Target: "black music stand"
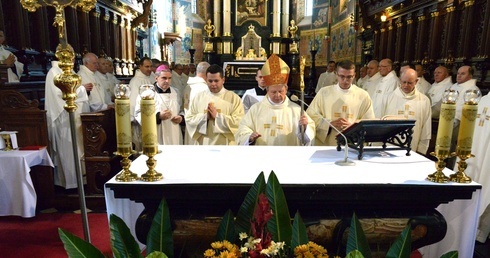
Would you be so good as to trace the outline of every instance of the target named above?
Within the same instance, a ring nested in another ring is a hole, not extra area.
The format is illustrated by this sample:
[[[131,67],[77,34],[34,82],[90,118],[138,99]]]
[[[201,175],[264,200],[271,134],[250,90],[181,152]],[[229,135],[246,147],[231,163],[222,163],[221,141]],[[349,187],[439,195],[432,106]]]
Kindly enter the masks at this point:
[[[406,156],[410,156],[411,144],[413,130],[412,129],[416,120],[402,119],[396,119],[392,120],[361,120],[351,125],[342,132],[348,140],[348,147],[352,148],[358,151],[358,159],[361,160],[364,151],[379,151],[380,149],[385,150],[406,149]],[[339,133],[336,137],[337,141],[337,150],[341,151],[341,145],[345,145],[345,140]],[[383,142],[379,149],[375,147],[367,149],[363,149],[366,143],[373,143],[376,142]],[[390,143],[390,147],[387,147],[386,143]]]

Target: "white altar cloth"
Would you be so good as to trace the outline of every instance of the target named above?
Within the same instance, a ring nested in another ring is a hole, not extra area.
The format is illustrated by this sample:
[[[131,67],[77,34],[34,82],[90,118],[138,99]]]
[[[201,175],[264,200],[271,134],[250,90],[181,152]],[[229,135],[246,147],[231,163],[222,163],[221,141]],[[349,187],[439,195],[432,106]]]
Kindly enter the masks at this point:
[[[344,151],[338,151],[333,147],[290,147],[266,146],[160,146],[161,153],[155,156],[157,160],[156,171],[162,173],[164,177],[163,181],[153,182],[116,182],[114,177],[106,183],[105,194],[108,215],[115,214],[125,221],[134,235],[134,227],[136,219],[144,208],[142,204],[126,199],[120,199],[114,198],[114,193],[106,184],[155,184],[159,185],[174,184],[197,184],[216,183],[231,184],[235,183],[252,184],[260,172],[264,172],[266,180],[271,171],[274,171],[281,184],[387,184],[442,185],[424,180],[427,176],[435,171],[435,163],[412,151],[410,156],[405,156],[406,151],[402,150],[388,151],[365,151],[362,160],[357,160],[357,151],[351,151],[348,158],[356,162],[355,166],[338,166],[333,163],[343,159]],[[477,217],[479,206],[480,190],[476,190],[470,200],[456,200],[447,204],[442,204],[437,208],[444,216],[448,224],[448,231],[445,238],[438,243],[422,248],[421,251],[428,257],[438,257],[449,251],[458,250],[460,257],[472,257],[474,248],[477,225]],[[140,175],[147,171],[146,156],[142,155],[131,164],[131,170]],[[479,184],[473,182],[469,184],[448,183],[450,185],[463,185],[474,186]],[[454,172],[445,168],[444,173],[449,176]]]
[[[51,159],[46,149],[40,150],[24,150],[0,151],[0,216],[7,216],[12,215],[26,217],[26,218],[35,216],[37,197],[30,174],[31,167],[38,165],[49,166],[54,167]]]

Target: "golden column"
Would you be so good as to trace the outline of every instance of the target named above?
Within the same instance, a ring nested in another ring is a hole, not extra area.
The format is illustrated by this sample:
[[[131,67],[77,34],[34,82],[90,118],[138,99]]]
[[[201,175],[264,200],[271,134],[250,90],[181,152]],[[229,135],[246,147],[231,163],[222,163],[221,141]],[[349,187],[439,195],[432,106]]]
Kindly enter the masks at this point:
[[[30,12],[34,12],[39,8],[43,6],[49,6],[54,7],[56,12],[53,25],[58,28],[59,43],[55,54],[59,61],[59,66],[63,72],[54,78],[54,83],[63,93],[62,97],[66,104],[64,108],[69,114],[70,125],[74,156],[75,170],[77,177],[77,183],[84,233],[85,240],[90,243],[90,237],[83,184],[83,178],[80,169],[80,161],[78,157],[78,150],[76,144],[76,132],[74,112],[77,108],[75,101],[77,95],[76,92],[81,83],[81,78],[72,72],[74,65],[75,53],[73,49],[68,43],[66,39],[66,33],[64,13],[64,7],[70,7],[75,8],[80,7],[84,12],[88,12],[95,7],[97,0],[59,0],[55,1],[41,0],[19,0],[23,7]]]

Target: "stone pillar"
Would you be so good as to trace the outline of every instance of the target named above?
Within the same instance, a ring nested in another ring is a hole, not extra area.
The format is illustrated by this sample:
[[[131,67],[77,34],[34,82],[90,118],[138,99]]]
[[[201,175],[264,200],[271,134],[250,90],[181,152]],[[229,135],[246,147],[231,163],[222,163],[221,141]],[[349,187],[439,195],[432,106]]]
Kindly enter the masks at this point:
[[[220,37],[221,35],[221,0],[214,0],[213,9],[214,11],[213,15],[213,19],[212,23],[213,23],[215,27],[215,32],[214,30],[215,36],[216,37]]]
[[[290,1],[288,0],[282,0],[282,20],[281,33],[283,38],[288,38],[288,29],[290,17],[288,16],[290,15],[289,13]]]
[[[281,12],[280,9],[280,0],[273,0],[272,25],[272,37],[280,37],[281,20],[280,17]]]

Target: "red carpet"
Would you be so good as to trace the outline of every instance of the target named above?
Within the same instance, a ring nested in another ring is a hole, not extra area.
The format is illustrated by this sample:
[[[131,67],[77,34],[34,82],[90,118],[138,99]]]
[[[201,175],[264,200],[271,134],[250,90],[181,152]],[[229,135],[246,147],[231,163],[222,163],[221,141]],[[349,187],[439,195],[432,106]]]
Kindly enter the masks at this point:
[[[39,214],[32,218],[10,217],[0,217],[0,257],[4,258],[17,257],[28,257],[48,258],[68,257],[58,234],[58,227],[62,228],[82,238],[83,240],[83,229],[81,215],[72,213],[53,213],[49,214]],[[91,242],[96,247],[108,257],[112,256],[110,244],[110,237],[107,214],[103,213],[88,213],[88,220],[90,228]]]

